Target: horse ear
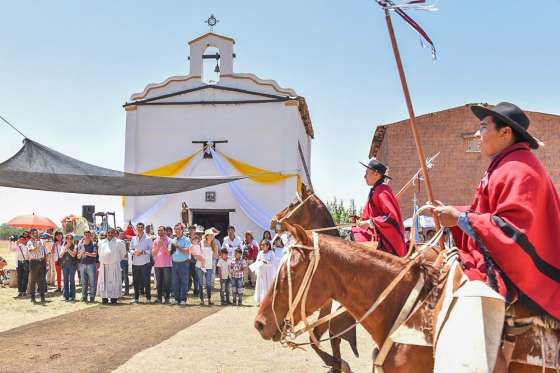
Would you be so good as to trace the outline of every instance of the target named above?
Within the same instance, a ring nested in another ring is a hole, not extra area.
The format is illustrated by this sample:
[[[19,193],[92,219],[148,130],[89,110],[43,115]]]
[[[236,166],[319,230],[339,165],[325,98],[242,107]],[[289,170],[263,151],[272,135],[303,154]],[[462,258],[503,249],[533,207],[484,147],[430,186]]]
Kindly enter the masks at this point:
[[[307,187],[305,183],[302,183],[301,192],[303,199],[307,198],[310,194],[312,194],[308,187]]]
[[[311,242],[304,228],[297,224],[292,224],[294,225],[284,222],[282,223],[284,230],[288,231],[294,238],[296,241],[304,245],[308,245]]]

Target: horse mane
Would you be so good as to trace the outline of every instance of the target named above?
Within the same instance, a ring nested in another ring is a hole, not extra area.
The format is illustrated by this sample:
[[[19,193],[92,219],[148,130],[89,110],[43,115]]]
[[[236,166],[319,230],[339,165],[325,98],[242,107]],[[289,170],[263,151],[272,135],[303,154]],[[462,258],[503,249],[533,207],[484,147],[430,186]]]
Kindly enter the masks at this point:
[[[310,197],[314,202],[314,203],[318,205],[318,208],[327,221],[326,223],[329,224],[325,227],[334,226],[335,224],[334,219],[332,215],[327,207],[323,202],[318,196],[314,194]]]

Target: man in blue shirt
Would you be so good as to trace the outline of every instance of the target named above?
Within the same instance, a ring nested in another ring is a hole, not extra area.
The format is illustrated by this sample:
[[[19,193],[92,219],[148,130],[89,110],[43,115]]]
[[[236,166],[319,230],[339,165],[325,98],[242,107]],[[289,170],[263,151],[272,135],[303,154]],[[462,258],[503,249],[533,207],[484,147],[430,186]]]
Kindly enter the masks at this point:
[[[172,239],[172,286],[175,298],[176,304],[182,305],[186,305],[187,292],[188,288],[188,281],[190,277],[190,252],[191,242],[189,238],[184,235],[184,226],[182,223],[178,223],[175,227],[176,238]]]
[[[79,246],[78,259],[79,257],[81,265],[80,267],[82,286],[82,302],[88,302],[88,300],[93,303],[95,300],[97,284],[96,272],[97,252],[98,248],[93,241],[91,231],[85,231],[83,239]]]

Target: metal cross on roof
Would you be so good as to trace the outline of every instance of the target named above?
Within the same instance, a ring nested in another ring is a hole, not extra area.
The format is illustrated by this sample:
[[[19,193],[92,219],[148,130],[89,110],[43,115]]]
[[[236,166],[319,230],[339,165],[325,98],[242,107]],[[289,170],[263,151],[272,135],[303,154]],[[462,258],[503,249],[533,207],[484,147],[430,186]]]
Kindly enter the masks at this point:
[[[213,32],[213,28],[219,21],[219,20],[215,18],[213,14],[211,14],[211,16],[203,23],[207,23],[210,28],[210,32]]]

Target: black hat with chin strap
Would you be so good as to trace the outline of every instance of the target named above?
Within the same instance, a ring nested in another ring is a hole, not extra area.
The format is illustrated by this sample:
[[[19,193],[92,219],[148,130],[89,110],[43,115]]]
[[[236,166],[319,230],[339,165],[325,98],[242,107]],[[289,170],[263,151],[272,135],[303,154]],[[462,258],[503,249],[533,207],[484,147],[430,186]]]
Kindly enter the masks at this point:
[[[380,174],[389,179],[393,179],[390,176],[386,175],[387,169],[387,167],[376,159],[377,158],[372,158],[367,162],[369,163],[365,164],[361,162],[359,163],[361,164],[365,167]]]
[[[545,145],[527,131],[530,124],[530,120],[522,110],[517,106],[511,103],[505,102],[498,103],[493,109],[480,105],[475,105],[471,106],[472,113],[481,120],[488,116],[491,116],[498,119],[503,122],[513,130],[520,140],[528,142],[530,147],[533,149],[537,149],[540,145]]]

